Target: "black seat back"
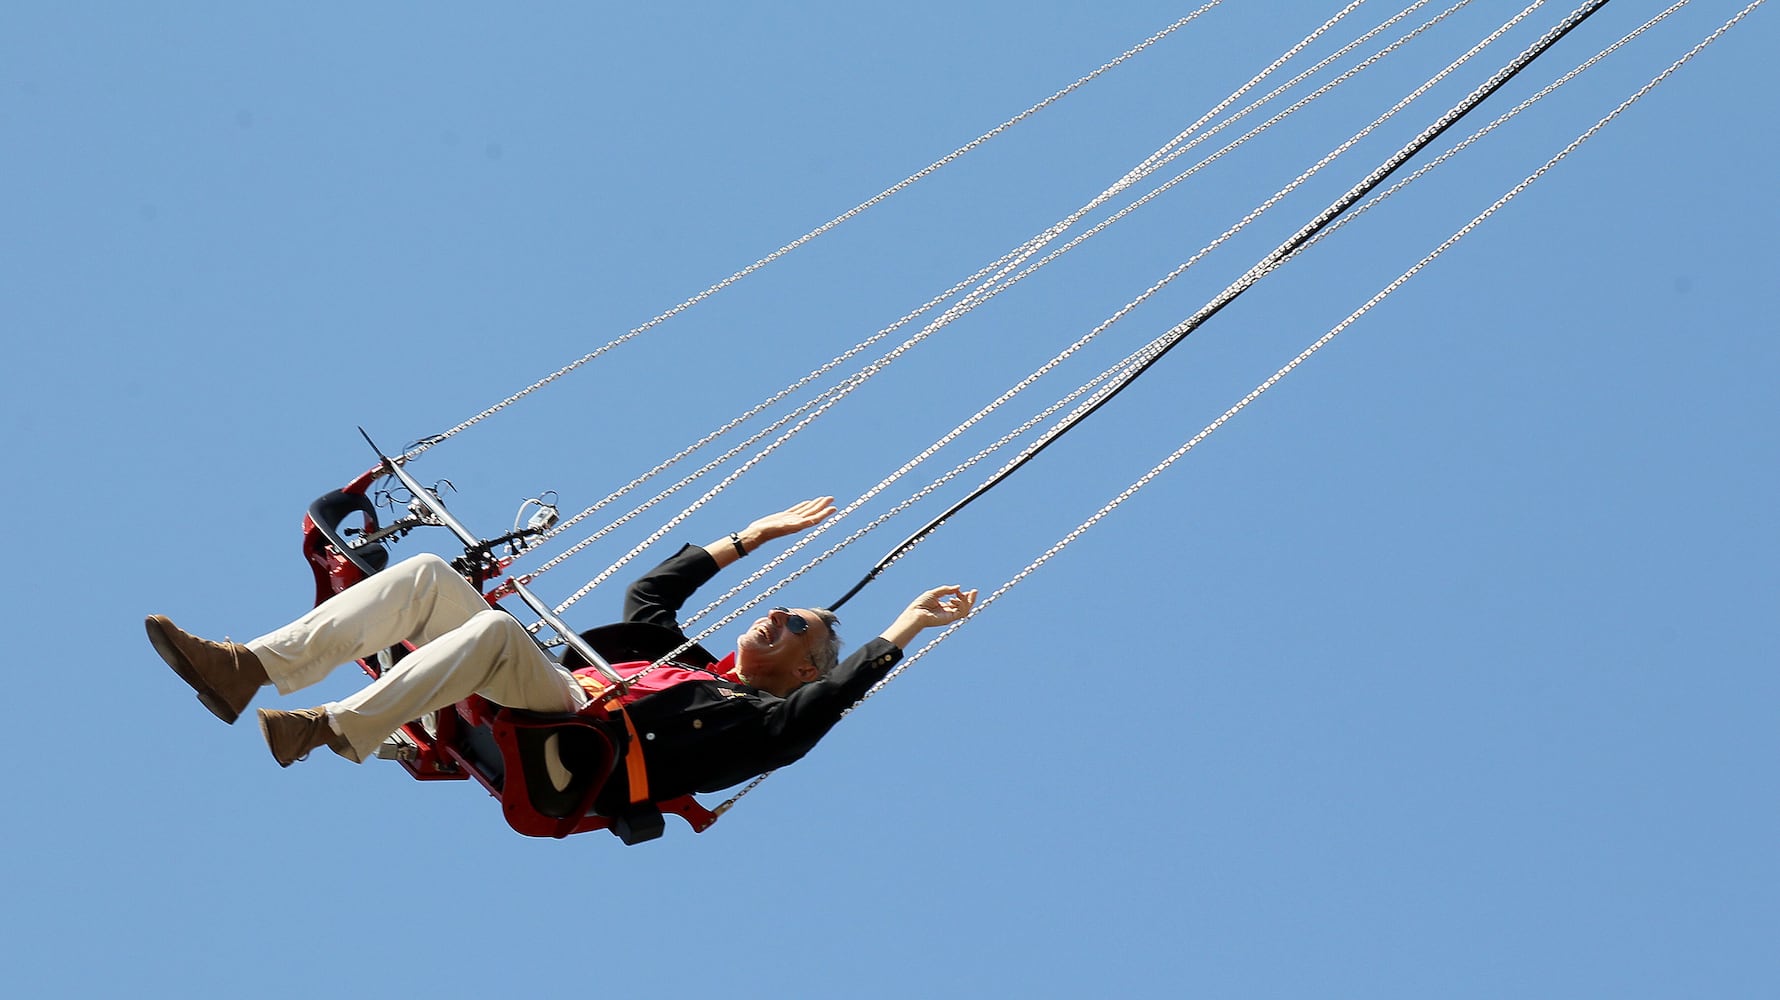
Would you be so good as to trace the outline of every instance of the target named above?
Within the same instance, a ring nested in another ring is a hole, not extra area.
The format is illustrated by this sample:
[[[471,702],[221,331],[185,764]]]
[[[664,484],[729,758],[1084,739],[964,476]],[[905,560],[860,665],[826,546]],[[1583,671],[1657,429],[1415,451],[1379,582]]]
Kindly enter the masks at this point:
[[[368,576],[382,570],[389,563],[389,551],[381,541],[354,548],[348,544],[341,526],[346,519],[356,514],[364,515],[364,531],[375,531],[379,526],[374,504],[364,493],[335,490],[313,501],[307,512],[311,521],[331,546]]]

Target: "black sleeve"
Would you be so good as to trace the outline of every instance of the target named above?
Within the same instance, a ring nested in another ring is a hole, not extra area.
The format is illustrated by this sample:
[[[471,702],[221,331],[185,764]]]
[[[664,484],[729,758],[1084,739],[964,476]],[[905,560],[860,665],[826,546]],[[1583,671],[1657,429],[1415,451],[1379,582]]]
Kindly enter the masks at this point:
[[[826,734],[846,711],[859,701],[873,685],[884,678],[903,655],[901,648],[878,636],[856,650],[827,676],[803,685],[768,708],[766,724],[769,738],[782,752],[783,764],[802,756]]]
[[[626,595],[623,621],[648,623],[680,631],[677,616],[682,606],[698,588],[715,576],[719,568],[703,547],[688,544],[631,585]]]

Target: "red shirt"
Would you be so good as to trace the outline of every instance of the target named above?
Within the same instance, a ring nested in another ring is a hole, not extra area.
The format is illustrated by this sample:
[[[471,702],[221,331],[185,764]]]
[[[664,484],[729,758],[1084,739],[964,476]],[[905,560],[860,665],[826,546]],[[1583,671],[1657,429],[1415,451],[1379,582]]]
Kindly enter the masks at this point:
[[[732,652],[708,669],[689,668],[670,662],[650,672],[635,682],[620,698],[621,704],[628,704],[645,696],[687,681],[706,681],[716,679],[737,683],[743,683],[735,668],[735,653]],[[608,685],[597,669],[590,667],[574,671],[575,678],[594,701],[598,702]],[[649,667],[652,661],[636,661],[610,664],[619,677],[629,678]]]

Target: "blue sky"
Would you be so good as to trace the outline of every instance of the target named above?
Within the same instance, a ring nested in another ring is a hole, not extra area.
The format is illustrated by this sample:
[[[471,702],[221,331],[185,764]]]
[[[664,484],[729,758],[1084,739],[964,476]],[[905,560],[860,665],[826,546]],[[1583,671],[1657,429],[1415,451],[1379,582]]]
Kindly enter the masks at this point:
[[[446,428],[859,203],[1186,14],[1192,5],[1122,4],[676,5],[11,5],[0,31],[0,126],[7,137],[0,290],[12,384],[1,425],[15,538],[13,796],[0,919],[20,995],[355,995],[573,989],[770,996],[1770,996],[1780,984],[1775,638],[1780,351],[1776,344],[1774,11],[1760,9],[1119,510],[940,647],[711,829],[628,849],[603,834],[550,843],[513,835],[480,789],[322,757],[280,772],[251,725],[220,726],[152,655],[139,620],[158,611],[201,633],[248,638],[296,616],[311,597],[296,530],[307,503],[370,465],[356,425],[394,446]],[[928,180],[423,456],[415,474],[456,484],[454,511],[497,534],[523,498],[551,488],[577,510],[1082,205],[1340,8],[1337,3],[1225,4]],[[846,607],[843,633],[862,640],[927,585],[996,587],[1744,5],[1699,1],[1254,288],[1095,418],[943,528]],[[854,496],[1118,308],[1521,7],[1482,1],[934,337],[675,529],[668,543],[704,541],[809,494]],[[1010,424],[1182,319],[1568,10],[1545,9],[1101,337],[1078,364],[1010,409]],[[1621,0],[1598,14],[1478,113],[1485,122],[1667,6]],[[793,604],[829,602],[923,519],[911,512],[822,564],[784,593]],[[539,581],[559,601],[681,508],[665,503]],[[1318,59],[1404,6],[1364,3],[1306,55]],[[613,584],[571,610],[587,626],[617,613]],[[313,702],[357,683],[343,670]]]

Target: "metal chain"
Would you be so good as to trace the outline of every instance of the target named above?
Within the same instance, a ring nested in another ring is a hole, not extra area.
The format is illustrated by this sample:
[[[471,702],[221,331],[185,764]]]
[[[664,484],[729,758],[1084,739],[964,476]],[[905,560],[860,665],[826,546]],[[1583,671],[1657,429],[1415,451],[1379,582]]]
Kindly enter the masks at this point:
[[[1168,152],[1267,78],[1276,70],[1301,52],[1366,1],[1354,0],[1290,48],[1248,81],[1178,134],[1155,153],[1143,161],[1109,190],[1122,190],[1155,170]],[[1092,203],[1091,207],[1104,202],[1108,196],[1104,195]]]
[[[1471,0],[1460,1],[1324,85],[1133,202],[1017,274],[1009,283],[1022,279],[1103,230],[1297,112],[1394,52],[1471,2]],[[1228,119],[1169,156],[1163,163],[1171,161],[1195,145],[1231,124],[1290,85],[1288,84]],[[1410,12],[1410,7],[1358,41],[1363,41]],[[1275,202],[1271,201],[1257,210],[1256,215]],[[1293,188],[1289,188],[1275,199],[1282,198]]]
[[[1077,80],[881,192],[605,344],[445,431],[418,443],[401,457],[410,460],[437,444],[452,437],[624,343],[653,328],[884,201],[996,137],[1136,55],[1220,4],[1223,0],[1211,0]]]
[[[1167,275],[1160,281],[1153,285],[1142,294],[1122,308],[1112,316],[1048,362],[1038,370],[981,411],[920,455],[895,473],[888,479],[859,500],[851,504],[835,518],[830,518],[831,522],[839,520],[852,511],[882,488],[909,470],[949,442],[964,430],[973,425],[1014,395],[1035,382],[1040,377],[1057,367],[1064,360],[1080,349],[1106,329],[1145,301],[1177,277],[1193,264],[1218,246],[1232,237],[1244,227],[1268,209],[1272,207],[1343,152],[1360,141],[1373,130],[1382,124],[1466,61],[1502,34],[1538,6],[1543,0],[1539,0],[1505,25],[1483,42],[1479,44],[1459,59],[1447,67],[1438,75],[1411,94],[1335,150],[1326,156],[1309,170],[1300,175],[1293,182],[1276,194],[1261,206],[1251,212],[1217,239]],[[977,302],[984,301],[989,297],[1000,292],[1011,286],[1011,281],[999,287],[990,289],[984,295],[985,289],[980,287],[969,296],[949,309],[914,338],[910,338],[896,349],[844,383],[834,391],[832,395],[822,400],[818,406],[795,426],[791,430],[784,432],[781,436],[765,449],[753,456],[749,461],[726,477],[697,500],[635,547],[613,564],[573,594],[554,610],[560,614],[583,597],[590,593],[643,551],[650,545],[657,541],[712,499],[720,492],[785,442],[836,403],[845,395],[881,370],[902,353],[943,325],[972,308]],[[1283,62],[1285,57],[1276,61],[1224,101],[1218,107],[1226,107],[1230,104],[1242,93],[1250,89],[1263,79]],[[1353,73],[1371,64],[1388,52],[1393,50],[1413,37],[1429,25],[1424,25],[1422,28],[1405,36],[1386,49],[1347,73],[1341,79],[1350,78]],[[1320,27],[1303,41],[1288,51],[1288,56],[1299,51],[1319,34],[1326,30],[1342,16],[1358,4],[1352,4],[1335,17]],[[1016,464],[1033,451],[1042,447],[1058,430],[1054,427],[1046,436],[1023,451],[1020,456],[1003,467],[1003,471]],[[542,573],[545,568],[552,567],[559,564],[570,555],[579,551],[595,539],[590,538],[574,549],[551,561],[547,566],[529,574],[528,579],[534,578]],[[1161,345],[1165,338],[1160,338],[1134,356],[1143,359],[1162,349]],[[1121,179],[1115,187],[1128,187],[1142,176],[1138,171],[1134,170]],[[1111,386],[1102,386],[1084,407],[1088,406],[1104,398],[1106,394],[1113,390]],[[1150,170],[1154,169],[1166,160],[1164,156],[1154,155],[1144,162],[1150,165]],[[1170,146],[1177,144],[1186,138],[1191,130],[1179,134],[1170,142]],[[598,533],[595,537],[601,536],[630,518],[628,516]],[[1211,115],[1202,116],[1195,124],[1194,128],[1206,121]],[[1107,194],[1096,199],[1095,204],[1106,201]],[[1126,363],[1122,363],[1108,372],[1121,370]],[[1325,87],[1317,92],[1317,97],[1326,92],[1329,88]],[[1079,219],[1083,213],[1078,211],[1071,219]],[[1054,227],[1049,232],[1060,232],[1060,227]],[[1417,5],[1413,5],[1403,13],[1411,12]],[[1403,15],[1399,16],[1386,23],[1393,23]],[[800,540],[799,545],[803,544],[807,540]],[[1105,378],[1107,373],[1103,373],[1100,378]],[[977,459],[973,459],[969,464],[974,464]],[[1031,273],[1031,268],[1024,273]],[[1164,152],[1169,148],[1165,145]],[[1033,242],[1029,240],[1028,247]],[[650,504],[644,504],[645,508],[654,502]],[[777,591],[776,585],[773,590]]]
[[[1607,47],[1431,161],[1367,201],[1350,209],[1278,263],[1284,263],[1356,220],[1360,216],[1441,165],[1488,134],[1529,108],[1690,3],[1691,0],[1679,1]],[[1311,175],[1307,172],[1278,193],[1183,265],[1145,293],[1145,298],[1236,232],[1251,219],[1283,197]],[[1167,339],[1165,335],[1147,347],[1145,351],[1152,351]],[[1434,23],[1430,22],[1416,30],[1420,31]],[[1297,110],[1297,105],[1280,114]]]
[[[787,550],[768,562],[754,573],[731,589],[709,605],[687,619],[687,624],[700,619],[719,607],[723,607],[724,603],[747,590],[761,578],[767,577],[771,571],[779,566],[807,544],[837,523],[851,513],[876,496],[898,479],[924,462],[929,457],[948,445],[971,427],[1001,406],[1015,395],[1040,379],[1041,375],[1047,374],[1062,361],[1085,345],[1097,335],[1106,329],[1114,322],[1130,311],[1130,308],[1136,308],[1137,302],[1133,302],[1127,308],[1091,331],[1085,336],[1066,349],[1050,361],[1037,372],[1026,377],[1012,389],[1005,392],[996,400],[976,413],[943,436],[912,459],[893,472],[864,493],[841,511],[819,525],[806,532]],[[756,594],[755,598],[736,610],[725,616],[699,635],[707,635],[714,630],[733,621],[734,617],[739,617],[752,607],[763,601],[769,596],[802,575],[833,555],[869,532],[891,518],[915,504],[931,493],[956,477],[995,452],[1017,438],[1037,425],[1047,418],[1083,395],[1114,375],[1123,370],[1123,365],[1117,365],[1092,379],[1088,383],[1084,384],[1062,399],[1047,407],[1015,429],[1015,431],[1007,432],[998,440],[983,448],[973,456],[958,464],[939,479],[933,480],[927,486],[905,500],[880,516],[863,528],[846,537],[843,541],[830,548],[805,564],[785,578],[765,589],[764,593]],[[1206,114],[1196,121],[1171,141],[1144,162],[1125,175],[1116,185],[1090,203],[1088,208],[1084,208],[1058,226],[1053,226],[1052,231],[1062,230],[1072,222],[1086,214],[1095,206],[1101,205],[1124,189],[1128,189],[1134,182],[1153,172],[1160,165],[1165,164],[1182,153],[1183,149],[1175,149],[1175,152],[1168,149],[1188,137],[1207,121],[1239,99],[1244,94],[1273,72],[1277,67],[1281,66],[1304,48],[1336,23],[1359,5],[1364,0],[1356,0],[1355,4],[1351,4],[1334,16],[1311,34],[1294,46],[1284,55],[1276,60],[1249,82],[1238,89]],[[1294,85],[1298,84],[1317,71],[1324,68],[1347,53],[1352,52],[1362,44],[1371,39],[1404,18],[1423,5],[1428,4],[1429,0],[1418,0],[1416,2],[1383,23],[1373,28],[1339,50],[1316,64],[1288,82],[1277,87],[1270,93],[1249,105],[1221,123],[1185,146],[1185,148],[1190,148],[1199,142],[1236,121],[1261,105],[1290,89]],[[1458,11],[1464,4],[1469,4],[1469,0],[1460,0],[1460,4],[1455,5],[1446,11],[1413,32],[1391,44],[1381,52],[1366,60],[1361,66],[1346,73],[1342,80],[1350,77],[1359,69],[1363,69],[1393,50],[1421,32],[1454,11]],[[1054,260],[1069,248],[1065,248],[1048,255],[1045,261],[1029,267],[1000,287],[995,289],[991,294],[997,294],[1028,274],[1043,267],[1043,264]],[[1080,242],[1093,233],[1089,233],[1083,237],[1078,237],[1070,243],[1070,247],[1079,246]],[[1113,219],[1127,215],[1134,206],[1128,206]],[[1032,246],[1032,242],[1040,242],[1046,235],[1041,235],[1027,242],[1027,246]],[[1218,157],[1235,146],[1228,146],[1211,158]],[[1103,222],[1092,231],[1103,231],[1108,222]],[[1331,86],[1317,91],[1316,96],[1327,93]],[[1151,192],[1143,201],[1154,198],[1160,192]],[[1299,101],[1298,107],[1303,107],[1303,103],[1308,103],[1308,101]],[[1275,116],[1272,122],[1280,121],[1280,116]],[[1176,183],[1185,178],[1177,178]],[[1256,129],[1250,136],[1258,132]],[[1001,260],[1008,260],[1006,256]],[[980,269],[978,274],[983,274]]]
[[[826,392],[796,410],[781,417],[663,490],[521,577],[521,581],[528,584],[666,499],[806,412],[828,396]],[[588,515],[623,494],[620,490],[578,515],[577,519]]]
[[[1041,234],[957,284],[817,369],[673,455],[601,500],[555,526],[537,539],[540,544],[565,533],[568,529],[845,362],[990,272],[1019,257],[1045,234]],[[997,295],[1124,218],[1153,199],[1370,66],[1470,2],[1460,1],[1287,109],[1149,193],[992,289],[985,298]],[[1184,145],[1155,160],[1155,168],[1172,161],[1389,28],[1430,1],[1419,0]],[[681,480],[526,576],[526,583],[557,565],[737,454],[741,449],[765,436],[762,432]],[[772,430],[788,422],[782,419]]]
[[[1011,286],[1017,279],[998,284],[1005,276],[1095,208],[1107,202],[1167,162],[1170,151],[1191,137],[1200,127],[1234,103],[1364,2],[1354,0],[1138,165],[1087,204],[1018,248],[1013,254],[1001,257],[999,270],[908,340],[830,391],[807,416],[758,453],[557,607],[559,614],[594,589],[724,489],[845,397],[926,338]],[[592,538],[575,548],[575,552],[591,543]],[[1426,0],[1419,0],[1408,9],[1419,7]],[[550,562],[558,566],[566,555]],[[529,574],[533,578],[544,570]],[[1402,14],[1386,23],[1394,23]]]
[[[1689,4],[1692,0],[1680,0],[1591,57],[1423,166],[1362,204],[1354,207],[1306,244],[1306,248],[1349,224],[1414,181],[1441,165],[1488,134],[1537,103]]]
[[[1353,189],[1349,195],[1324,212],[1279,249],[1264,259],[1189,320],[1155,339],[1124,362],[1132,373],[1114,384],[1104,386],[1020,453],[978,489],[978,493],[991,486],[1070,429],[1148,367],[1150,363],[1195,329],[1203,318],[1214,313],[1234,297],[1317,241],[1321,234],[1305,241],[1305,234],[1324,222],[1358,191],[1385,175],[1428,138],[1443,131],[1476,96],[1489,92],[1515,71],[1514,66],[1527,57],[1523,54],[1515,63],[1501,70],[1463,102],[1450,110],[1412,142]],[[1505,32],[1539,5],[1534,3],[1490,36],[1337,149],[1239,223],[1239,228],[1376,127]],[[1555,37],[1585,16],[1598,3],[1580,7],[1544,37],[1548,39]],[[879,563],[878,569],[884,568],[902,556],[922,539],[918,535]],[[1190,266],[1192,259],[1156,284],[1136,301],[1141,301]]]
[[[1087,205],[1067,218],[975,274],[878,333],[749,411],[720,428],[611,495],[557,526],[544,536],[544,540],[559,535],[568,528],[653,476],[727,431],[752,417],[816,378],[856,355],[865,348],[952,295],[960,288],[991,270],[996,270],[995,276],[984,282],[920,333],[841,385],[829,390],[794,413],[803,413],[814,407],[815,411],[712,490],[659,530],[646,541],[572,596],[556,610],[560,613],[607,579],[648,545],[657,540],[728,485],[818,416],[824,413],[843,397],[919,342],[953,320],[1010,287],[1019,280],[1038,268],[1030,267],[1020,275],[999,285],[995,283],[1067,228],[1094,208],[1106,202],[1172,158],[1170,150],[1268,76],[1280,65],[1299,52],[1359,5],[1360,0],[1356,0],[1290,49],[1261,72],[1183,131]],[[528,582],[557,566],[612,531],[736,454],[746,446],[785,424],[791,418],[784,418],[771,426],[679,482],[559,555],[523,577]],[[1344,48],[1335,55],[1344,54],[1426,2],[1419,0],[1403,12]],[[1326,59],[1311,71],[1322,67],[1332,60]],[[1238,114],[1246,114],[1257,105],[1252,105]],[[1308,73],[1298,75],[1293,82],[1304,78]],[[1053,254],[1049,259],[1054,260],[1059,254]],[[1274,94],[1280,93],[1283,87],[1275,90]],[[1080,238],[1071,245],[1079,245]]]
[[[1166,162],[1170,150],[1184,141],[1200,127],[1268,77],[1278,68],[1331,28],[1365,0],[1354,0],[1192,124],[1084,207],[1023,245],[1012,263],[1004,264],[995,276],[979,286],[913,337],[830,391],[804,418],[730,474],[560,604],[554,609],[558,615],[590,593],[643,551],[689,517],[723,490],[855,389],[934,332],[1010,286],[1012,282],[996,287],[995,282],[1089,212],[1131,186]],[[959,430],[914,460],[916,465],[962,430]],[[570,553],[566,553],[547,564],[552,567],[561,563]],[[964,426],[969,426],[989,411],[982,411]],[[527,575],[528,580],[541,574],[542,568]],[[573,551],[578,551],[593,540],[589,539]],[[737,611],[724,621],[732,620],[742,612]],[[857,501],[848,507],[849,512],[857,507]],[[1025,381],[1020,388],[1034,380],[1034,376]],[[1420,0],[1408,10],[1422,5]],[[1401,14],[1386,24],[1400,20]],[[1110,320],[1094,332],[1110,325]],[[894,475],[899,476],[912,464]],[[616,524],[598,533],[602,535]]]
[[[560,614],[612,575],[817,418],[917,344],[1009,286],[994,284],[1092,209],[1104,203],[1155,170],[1172,148],[1183,142],[1204,123],[1229,106],[1363,2],[1355,0],[1179,134],[1084,207],[1026,243],[1017,251],[1012,262],[1004,263],[996,275],[973,290],[912,337],[835,388],[802,419],[587,584],[554,609]],[[561,558],[552,561],[551,566],[560,564]],[[534,579],[542,570],[530,574]]]
[[[1535,2],[1515,18],[1506,23],[1493,34],[1457,60],[1435,77],[1400,102],[1388,112],[1341,146],[1303,174],[1290,185],[1245,218],[1211,245],[1165,278],[1160,282],[1116,314],[1081,341],[1064,352],[1064,356],[1072,352],[1088,339],[1092,338],[1096,334],[1127,313],[1139,303],[1151,295],[1157,290],[1180,273],[1195,260],[1201,257],[1212,248],[1222,242],[1243,226],[1280,199],[1287,193],[1337,156],[1366,135],[1375,128],[1418,97],[1432,86],[1508,30],[1521,19],[1538,7],[1541,3]],[[686,516],[706,502],[725,486],[746,471],[754,463],[764,456],[768,452],[764,452],[750,461],[749,465],[745,466],[714,488],[681,515],[639,546],[600,576],[574,595],[559,608],[559,612],[570,605],[593,589],[600,583],[611,576],[619,568],[640,552],[643,548],[657,540]],[[1135,367],[1138,362],[1146,362],[1160,352],[1175,338],[1185,334],[1177,334],[1177,331],[1170,331],[1170,333],[1153,341],[1143,349],[1131,356],[1135,361],[1129,359],[1102,375],[1101,380],[1115,372]],[[841,512],[842,517],[854,510],[861,503],[890,482],[899,477],[905,472],[947,443],[966,427],[973,423],[989,410],[984,410],[952,434],[943,439],[937,444],[929,449],[916,459],[894,474],[886,481],[858,501],[849,505],[846,511]],[[1050,430],[1037,442],[1027,448],[1020,455],[1003,467],[998,476],[1021,463],[1032,453],[1045,446],[1051,438],[1061,433],[1061,429],[1066,429],[1074,418],[1074,413],[1071,418],[1061,422]],[[758,596],[745,607],[734,612],[718,623],[714,628],[733,620],[750,607],[757,604],[769,594],[784,586],[818,562],[832,554],[833,549],[829,553],[825,553],[810,564],[799,570],[791,576],[775,585],[764,594]],[[1243,281],[1251,284],[1261,276],[1284,263],[1284,261],[1296,256],[1297,252],[1301,252],[1304,247],[1300,246],[1281,258],[1271,255],[1269,259],[1256,266],[1249,275],[1245,275]],[[1078,414],[1084,410],[1093,406],[1110,394],[1117,391],[1117,385],[1102,385],[1088,403],[1084,403],[1076,412]],[[1053,361],[1053,365],[1048,366],[1029,378],[1019,386],[1005,395],[988,409],[992,409],[1015,393],[1055,365]],[[785,554],[772,562],[752,576],[745,582],[750,583],[760,578],[765,573],[788,557],[790,553]],[[1444,123],[1455,117],[1454,112],[1448,112],[1436,126],[1431,127],[1429,131],[1434,131],[1445,126]],[[936,487],[930,487],[898,508],[899,511],[926,494]],[[963,468],[967,468],[988,452],[983,452],[963,465],[959,470],[954,470],[953,476]],[[795,428],[772,446],[776,448],[777,444],[781,443],[800,428]],[[991,451],[1012,439],[1011,435],[990,448]],[[886,518],[882,518],[867,527],[864,531],[869,531],[878,524],[882,523]],[[810,539],[806,538],[793,547],[793,552]],[[857,532],[847,541],[849,542],[865,532]],[[739,587],[721,600],[726,600],[740,589]],[[1410,35],[1399,41],[1399,44],[1416,33]],[[942,477],[941,482],[946,481],[950,476]],[[1578,15],[1574,14],[1570,16],[1573,20]],[[1047,413],[1054,412],[1054,408],[1045,412]],[[1231,294],[1227,288],[1226,295]],[[1388,168],[1380,168],[1381,172]],[[826,524],[821,530],[826,530]],[[1237,288],[1234,284],[1231,288]],[[769,453],[772,448],[767,449]],[[707,612],[700,612],[701,615]],[[843,542],[843,547],[847,542]],[[1498,77],[1502,76],[1499,72]],[[803,423],[807,424],[808,420]]]
[[[1227,240],[1355,144],[1394,116],[1542,5],[1543,0],[1534,2],[1340,145],[1243,218],[1183,264],[1173,270],[1101,325],[1101,329],[1124,315],[1169,283],[1212,249]],[[1197,326],[1197,320],[1213,312],[1302,250],[1300,245],[1290,252],[1269,254],[1188,321],[1157,337],[1130,357],[1145,363],[1160,355]],[[1104,386],[1003,468],[1010,469],[1043,448],[1116,390],[1118,386]],[[1384,175],[1402,160],[1400,153],[1355,186],[1356,190]],[[1287,247],[1315,229],[1329,215],[1327,210],[1300,230]],[[1452,109],[1421,135],[1439,130],[1456,117]],[[1503,75],[1499,72],[1486,87]]]
[[[1469,4],[1470,0],[1460,0],[1456,3],[1272,117],[1127,208],[1110,222],[1249,141],[1370,67]],[[1351,52],[1426,4],[1430,0],[1419,0],[1348,44],[1251,103],[1155,162],[1156,168],[1173,161]]]
[[[1053,404],[952,470],[806,563],[786,577],[755,593],[749,600],[697,632],[682,645],[646,667],[634,676],[640,677],[670,662],[691,647],[725,627],[819,564],[903,511],[1043,420],[1092,387],[1092,382]],[[773,558],[702,610],[687,618],[683,624],[690,625],[742,593],[750,591],[754,585],[867,500],[880,489],[916,463],[911,462],[860,499],[801,535],[788,549]],[[542,626],[535,624],[529,629],[535,633]],[[1118,371],[1113,369],[1101,377],[1109,377]]]
[[[1537,7],[1537,2],[1436,76],[1314,165],[1183,263],[1175,268],[1088,333],[1053,358],[947,436],[891,476],[880,488],[901,475],[1016,394],[1035,382],[1155,294],[1197,262],[1228,240],[1306,181],[1344,151],[1358,142],[1471,57]],[[1017,466],[1046,444],[1068,426],[1072,418],[1097,404],[1117,389],[1117,385],[1109,380],[1114,376],[1132,370],[1167,348],[1177,337],[1176,331],[1171,330],[1099,375],[1064,399],[1073,400],[1092,388],[1093,394],[1065,419],[1057,424],[1001,467],[990,481]],[[1255,279],[1282,263],[1283,259],[1255,275]],[[952,474],[982,458],[980,454]],[[1012,437],[1003,439],[991,448],[998,448]],[[1046,417],[1056,411],[1054,407],[1043,412]],[[857,502],[846,509],[848,513],[856,507]],[[1413,32],[1397,43],[1414,36]],[[881,519],[867,528],[883,523]],[[925,496],[931,488],[916,496]],[[819,558],[826,558],[831,552]]]
[[[726,624],[888,521],[907,510],[992,454],[998,451],[1103,382],[1120,374],[1124,368],[1115,366],[1043,409],[931,482],[764,590],[737,611],[719,621],[714,628]],[[743,592],[751,592],[754,585],[841,519],[856,510],[954,439],[978,418],[972,418],[912,459],[835,515],[801,535],[791,546],[688,619],[688,623],[698,621]]]
[[[980,602],[969,617],[953,623],[904,660],[840,716],[845,718],[948,638],[1093,527],[1252,402],[1284,378],[1388,296],[1538,180],[1570,154],[1766,1],[1755,0],[1611,111],[1472,220],[1214,420]],[[755,778],[712,811],[720,817],[773,774],[771,770]]]
[[[559,524],[539,539],[544,541],[558,536],[577,523],[640,486],[665,470],[853,358],[870,346],[909,323],[1015,257],[1024,245],[982,268],[866,339],[812,371],[782,390],[704,436],[583,511]],[[733,455],[737,449],[731,449],[723,458],[707,465],[690,478],[695,479]],[[685,485],[687,480],[683,480],[643,506],[651,506]],[[808,408],[820,400],[819,396],[803,406]],[[757,434],[742,446],[757,440],[763,435]],[[804,412],[801,408],[793,414]],[[782,419],[774,428],[783,424]]]

